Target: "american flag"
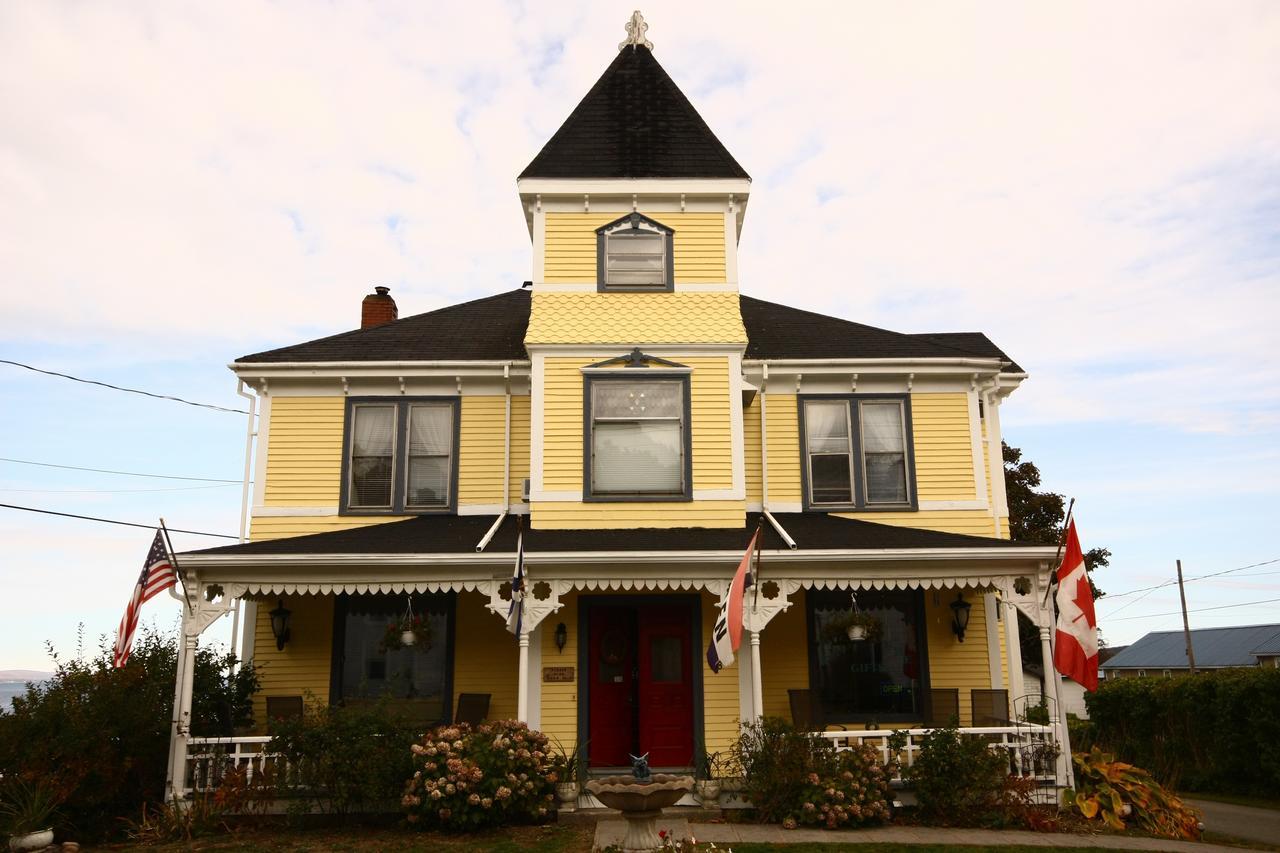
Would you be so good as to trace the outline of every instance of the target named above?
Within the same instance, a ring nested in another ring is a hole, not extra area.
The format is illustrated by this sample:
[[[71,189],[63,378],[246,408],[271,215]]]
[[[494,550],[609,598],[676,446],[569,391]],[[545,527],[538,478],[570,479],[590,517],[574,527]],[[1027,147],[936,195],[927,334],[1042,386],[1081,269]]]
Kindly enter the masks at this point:
[[[141,606],[153,597],[175,585],[177,578],[176,571],[170,560],[161,531],[157,531],[119,627],[114,652],[114,667],[119,668],[126,666],[138,624]]]

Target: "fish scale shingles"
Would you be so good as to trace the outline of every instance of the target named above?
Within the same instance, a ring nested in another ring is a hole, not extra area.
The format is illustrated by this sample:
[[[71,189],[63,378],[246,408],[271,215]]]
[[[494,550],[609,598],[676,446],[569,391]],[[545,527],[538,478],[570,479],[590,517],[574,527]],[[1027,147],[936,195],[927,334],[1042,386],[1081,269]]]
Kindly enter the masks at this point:
[[[647,48],[629,45],[622,51],[522,174],[520,178],[749,178]]]

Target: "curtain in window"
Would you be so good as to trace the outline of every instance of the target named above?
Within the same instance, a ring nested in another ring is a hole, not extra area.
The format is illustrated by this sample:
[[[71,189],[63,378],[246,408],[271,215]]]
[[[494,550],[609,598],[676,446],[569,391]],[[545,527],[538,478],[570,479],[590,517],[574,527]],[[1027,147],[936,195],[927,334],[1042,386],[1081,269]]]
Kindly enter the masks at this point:
[[[665,236],[653,233],[626,231],[606,236],[606,283],[616,285],[665,285]]]
[[[452,406],[445,404],[431,405],[414,405],[410,407],[408,430],[408,451],[406,507],[448,506],[450,498],[450,454],[453,441]]]
[[[902,406],[897,402],[863,402],[861,406],[862,443],[865,460],[867,503],[906,503],[908,499],[905,464],[905,440],[902,418]]]
[[[811,503],[852,503],[852,491],[848,405],[843,401],[810,401],[805,403],[806,444],[809,456]]]
[[[354,411],[354,424],[352,444],[350,505],[358,507],[387,507],[391,505],[391,496],[395,426],[395,408],[391,406],[357,406]]]
[[[675,382],[642,382],[626,383],[609,381],[592,384],[594,415],[592,430],[592,492],[598,494],[683,494],[683,384]]]

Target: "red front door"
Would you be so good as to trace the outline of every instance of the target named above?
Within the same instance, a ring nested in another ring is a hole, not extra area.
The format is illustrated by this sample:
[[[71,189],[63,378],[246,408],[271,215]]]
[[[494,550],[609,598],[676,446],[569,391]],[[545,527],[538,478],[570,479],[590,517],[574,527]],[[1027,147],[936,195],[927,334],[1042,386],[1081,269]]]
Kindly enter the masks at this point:
[[[591,607],[588,659],[589,721],[589,764],[594,767],[628,766],[631,754],[648,756],[652,767],[687,767],[693,763],[693,685],[691,608],[681,602],[668,605],[596,605]]]

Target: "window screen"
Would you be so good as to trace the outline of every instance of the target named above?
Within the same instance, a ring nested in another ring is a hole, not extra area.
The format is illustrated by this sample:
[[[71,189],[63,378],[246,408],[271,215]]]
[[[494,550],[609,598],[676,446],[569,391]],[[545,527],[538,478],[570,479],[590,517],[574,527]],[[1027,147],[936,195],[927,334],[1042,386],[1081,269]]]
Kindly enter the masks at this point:
[[[849,409],[846,401],[808,401],[805,405],[805,418],[809,473],[810,499],[812,504],[848,504],[853,502]]]
[[[444,507],[449,505],[451,480],[451,452],[453,440],[453,406],[446,404],[424,404],[409,406],[407,484],[405,506],[411,508]]]
[[[396,423],[396,408],[392,406],[361,406],[354,407],[353,413],[350,497],[350,505],[356,507],[391,507],[392,493]]]
[[[630,229],[606,235],[606,284],[623,286],[664,285],[666,265],[665,255],[666,237],[658,233]]]
[[[684,495],[684,383],[676,381],[599,381],[591,384],[592,399],[591,450],[591,489],[593,494]]]
[[[862,443],[866,480],[866,503],[906,503],[908,499],[902,405],[896,401],[861,402]]]

